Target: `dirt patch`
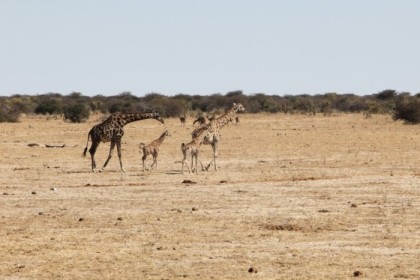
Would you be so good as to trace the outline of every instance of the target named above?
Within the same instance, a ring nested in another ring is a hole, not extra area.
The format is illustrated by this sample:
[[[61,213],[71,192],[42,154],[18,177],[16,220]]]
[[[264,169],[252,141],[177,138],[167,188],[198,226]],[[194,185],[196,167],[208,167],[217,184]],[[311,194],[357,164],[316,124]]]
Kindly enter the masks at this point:
[[[268,224],[263,226],[264,228],[269,230],[284,231],[304,231],[303,227],[301,226],[289,224],[285,224],[275,225]]]

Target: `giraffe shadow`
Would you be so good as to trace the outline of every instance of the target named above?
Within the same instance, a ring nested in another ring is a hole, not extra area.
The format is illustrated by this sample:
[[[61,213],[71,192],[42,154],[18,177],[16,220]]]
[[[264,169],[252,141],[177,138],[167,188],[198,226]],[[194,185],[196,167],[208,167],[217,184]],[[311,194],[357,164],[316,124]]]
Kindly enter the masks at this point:
[[[165,174],[170,175],[175,175],[182,174],[182,171],[180,170],[170,170],[166,172],[165,173]]]

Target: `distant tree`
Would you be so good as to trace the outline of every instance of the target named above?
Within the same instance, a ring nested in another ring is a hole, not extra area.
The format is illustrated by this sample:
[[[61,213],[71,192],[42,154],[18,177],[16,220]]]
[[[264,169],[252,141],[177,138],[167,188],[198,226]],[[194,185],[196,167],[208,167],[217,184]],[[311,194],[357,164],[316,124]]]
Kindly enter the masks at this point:
[[[12,97],[8,99],[10,103],[14,109],[14,111],[21,113],[32,113],[34,110],[34,105],[31,100],[31,97],[27,96],[13,95],[15,96],[10,96]]]
[[[58,114],[62,113],[62,107],[59,101],[55,98],[43,98],[37,106],[36,105],[35,112],[37,114],[44,114],[42,115],[49,114]]]
[[[248,99],[246,95],[245,96],[241,90],[237,90],[239,91],[228,92],[225,96],[225,102],[226,102],[225,106],[229,107],[234,103],[240,103],[246,107],[247,107],[248,103]]]
[[[380,99],[381,100],[385,100],[394,99],[396,97],[397,93],[397,91],[392,89],[387,89],[382,91],[377,94],[376,93],[376,98]]]
[[[320,112],[324,114],[325,115],[331,115],[332,111],[332,102],[328,99],[324,99],[320,107]]]
[[[2,98],[0,100],[0,122],[18,122],[21,113],[20,106],[16,101],[12,99]]]
[[[137,97],[128,91],[112,96],[97,95],[92,97],[84,96],[79,92],[73,92],[64,96],[58,93],[48,93],[34,96],[22,95],[15,95],[1,99],[2,119],[8,119],[6,115],[10,115],[12,119],[21,113],[54,114],[60,114],[66,111],[68,117],[71,104],[84,104],[91,111],[100,111],[104,113],[122,112],[126,113],[146,111],[157,111],[167,117],[178,117],[185,114],[193,115],[199,113],[205,113],[206,115],[219,114],[234,103],[243,103],[248,113],[269,112],[308,113],[321,112],[325,113],[338,112],[367,112],[371,114],[384,113],[392,114],[397,119],[408,115],[415,116],[416,109],[411,107],[414,99],[420,100],[420,92],[412,96],[407,92],[400,93],[392,89],[387,89],[374,94],[362,96],[351,94],[338,94],[333,92],[315,95],[267,95],[263,93],[255,93],[247,96],[240,90],[230,91],[225,94],[217,93],[209,95],[194,95],[180,94],[173,96],[167,96],[154,92],[147,94],[143,97]],[[413,116],[406,121],[412,123]],[[78,114],[74,110],[71,115]]]
[[[313,113],[315,112],[315,108],[314,104],[309,95],[300,95],[302,96],[298,96],[295,100],[294,109],[300,112],[309,113]]]
[[[122,92],[118,95],[121,97],[126,97],[124,98],[130,97],[128,98],[135,97],[130,91],[125,91],[123,92]]]
[[[85,121],[89,118],[90,112],[89,108],[85,105],[82,103],[78,103],[70,105],[64,107],[64,116],[65,120],[68,120],[74,123],[79,123]]]
[[[395,110],[393,116],[394,120],[404,120],[406,123],[411,124],[416,124],[420,123],[420,99],[415,97],[404,97],[406,98],[402,98],[397,101]]]
[[[71,92],[73,93],[69,94],[69,97],[72,99],[77,99],[83,96],[82,95],[80,92]]]
[[[144,100],[147,102],[158,102],[163,99],[167,97],[161,94],[152,92],[153,93],[149,93],[145,95]]]
[[[181,104],[182,104],[183,110],[182,116],[183,114],[184,116],[188,112],[192,110],[192,100],[191,96],[182,94],[179,94],[175,96],[171,99],[175,100]]]
[[[255,95],[252,97],[254,103],[255,101],[258,105],[258,112],[263,111],[263,112],[267,112],[276,113],[282,111],[282,109],[280,103],[274,97],[265,95],[266,94],[259,93]]]
[[[109,113],[110,113],[113,114],[111,113],[123,112],[124,106],[122,102],[115,102],[111,104],[108,109]]]
[[[237,91],[233,91],[226,93],[226,95],[224,96],[229,97],[238,96],[242,96],[243,94],[242,90],[235,90]]]
[[[178,117],[184,114],[185,110],[184,104],[180,100],[172,99],[168,99],[163,102],[161,112],[163,116],[168,117]]]

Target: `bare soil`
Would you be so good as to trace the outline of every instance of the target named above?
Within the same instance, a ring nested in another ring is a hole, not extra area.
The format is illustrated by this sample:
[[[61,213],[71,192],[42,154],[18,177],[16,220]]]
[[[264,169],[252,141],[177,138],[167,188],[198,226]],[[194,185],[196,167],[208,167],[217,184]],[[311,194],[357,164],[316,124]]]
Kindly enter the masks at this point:
[[[90,157],[81,158],[90,127],[101,121],[101,115],[93,115],[87,123],[78,124],[66,123],[62,119],[26,116],[16,124],[1,123],[0,194],[0,279],[344,279],[349,278],[384,279],[420,279],[420,126],[410,126],[394,121],[388,116],[376,115],[367,119],[360,114],[342,114],[329,117],[296,115],[245,114],[238,125],[233,124],[223,128],[218,160],[219,171],[210,170],[196,174],[181,174],[181,143],[190,141],[193,119],[189,118],[184,128],[178,119],[167,119],[165,126],[151,119],[126,125],[123,141],[123,161],[126,173],[120,172],[116,153],[103,173],[91,173]],[[157,170],[143,172],[138,144],[157,139],[166,127],[172,134],[161,146]],[[97,156],[98,167],[102,167],[109,150],[109,143],[99,145]],[[207,164],[212,158],[211,146],[202,146],[200,159]]]

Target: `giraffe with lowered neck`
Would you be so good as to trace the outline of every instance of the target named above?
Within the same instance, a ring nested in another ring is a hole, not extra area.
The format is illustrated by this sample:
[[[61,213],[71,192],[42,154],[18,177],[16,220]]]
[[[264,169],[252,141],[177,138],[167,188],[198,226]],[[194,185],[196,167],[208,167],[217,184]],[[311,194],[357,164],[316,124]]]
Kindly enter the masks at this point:
[[[245,112],[245,109],[242,104],[238,103],[233,103],[232,107],[226,111],[223,115],[211,121],[207,124],[197,129],[192,132],[192,136],[193,138],[203,130],[207,130],[208,132],[204,138],[202,144],[211,145],[213,150],[213,160],[207,165],[206,169],[207,171],[212,163],[214,163],[214,167],[216,171],[218,170],[216,160],[218,153],[218,144],[221,137],[220,131],[225,125],[234,120],[237,112]]]
[[[82,156],[86,156],[87,148],[88,150],[89,139],[90,138],[92,142],[89,152],[91,156],[92,170],[94,172],[96,172],[96,164],[94,156],[98,147],[101,142],[111,142],[110,149],[108,157],[103,166],[99,171],[103,171],[107,165],[112,156],[115,146],[117,147],[117,151],[120,164],[121,171],[125,172],[122,162],[121,157],[121,140],[124,134],[124,130],[123,127],[127,124],[136,121],[148,119],[154,119],[164,124],[163,118],[156,112],[152,113],[131,113],[126,114],[122,113],[115,113],[110,115],[106,120],[101,123],[96,125],[89,131],[88,136],[87,143]]]
[[[146,167],[145,161],[148,155],[151,154],[153,158],[153,162],[151,166],[149,167],[151,168],[155,165],[156,170],[157,168],[157,159],[160,145],[162,144],[164,140],[167,136],[171,136],[168,130],[165,130],[158,139],[155,140],[148,144],[140,143],[139,146],[143,153],[142,159],[143,165],[143,171],[149,170]]]

